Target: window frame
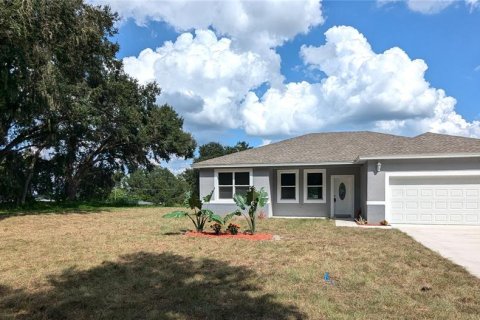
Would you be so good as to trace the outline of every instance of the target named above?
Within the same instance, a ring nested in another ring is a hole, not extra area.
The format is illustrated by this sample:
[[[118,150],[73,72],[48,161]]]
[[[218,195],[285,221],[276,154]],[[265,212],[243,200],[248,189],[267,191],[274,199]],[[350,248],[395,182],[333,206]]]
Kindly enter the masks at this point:
[[[299,203],[299,172],[298,168],[293,170],[277,170],[277,203]],[[281,175],[284,174],[295,174],[295,199],[281,199],[281,187],[282,189],[281,180]]]
[[[326,203],[326,169],[304,169],[303,180],[303,187],[304,195],[303,199],[304,203]],[[308,186],[313,187],[322,187],[322,199],[308,199]],[[322,173],[322,185],[312,185],[308,185],[308,174],[310,173]]]
[[[232,191],[234,196],[235,194],[235,173],[242,172],[244,173],[247,172],[249,173],[249,183],[248,187],[253,186],[253,169],[249,168],[241,168],[237,169],[215,169],[214,172],[214,199],[210,202],[213,203],[234,203],[233,197],[230,199],[220,199],[219,196],[219,179],[218,177],[219,173],[232,173]],[[238,185],[241,186],[247,186],[245,185]]]

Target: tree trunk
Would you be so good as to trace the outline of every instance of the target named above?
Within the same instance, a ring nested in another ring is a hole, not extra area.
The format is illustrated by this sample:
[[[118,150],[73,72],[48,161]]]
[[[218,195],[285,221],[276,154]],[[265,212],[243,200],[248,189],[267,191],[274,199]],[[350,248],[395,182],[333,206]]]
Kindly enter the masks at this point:
[[[71,201],[75,201],[77,197],[78,185],[78,181],[74,178],[76,177],[72,177],[68,178],[66,186],[66,194],[67,200]]]
[[[34,155],[34,156],[28,170],[28,174],[26,179],[24,185],[23,191],[20,203],[23,205],[25,204],[26,198],[28,191],[33,175],[35,171],[35,166],[38,159],[42,150],[42,148],[38,148]]]

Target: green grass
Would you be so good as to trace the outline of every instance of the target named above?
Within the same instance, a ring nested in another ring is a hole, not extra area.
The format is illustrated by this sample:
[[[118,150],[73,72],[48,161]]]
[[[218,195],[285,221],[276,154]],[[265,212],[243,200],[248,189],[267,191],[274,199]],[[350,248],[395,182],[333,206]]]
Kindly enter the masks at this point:
[[[129,208],[106,212],[94,212],[87,214],[17,216],[0,221],[0,318],[51,319],[93,319],[355,319],[477,319],[480,312],[480,280],[396,230],[337,228],[329,220],[259,220],[259,232],[268,232],[281,236],[279,241],[254,241],[233,239],[210,239],[186,237],[179,231],[192,227],[188,220],[176,220],[160,218],[169,208]],[[323,280],[324,272],[329,272],[334,281],[331,285]],[[247,226],[240,220],[242,230]],[[431,289],[422,292],[423,286]]]

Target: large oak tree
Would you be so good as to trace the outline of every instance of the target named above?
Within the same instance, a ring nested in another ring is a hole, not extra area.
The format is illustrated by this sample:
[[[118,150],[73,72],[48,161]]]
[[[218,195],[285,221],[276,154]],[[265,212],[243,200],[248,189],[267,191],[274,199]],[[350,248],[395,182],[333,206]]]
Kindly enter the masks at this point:
[[[41,165],[42,170],[47,170],[57,194],[72,200],[83,194],[91,194],[92,184],[96,177],[103,177],[97,182],[103,184],[117,169],[149,168],[152,161],[168,160],[171,156],[192,157],[196,145],[191,135],[183,131],[183,121],[170,105],[158,106],[155,99],[161,90],[154,84],[142,86],[124,72],[122,63],[115,57],[119,46],[110,39],[117,31],[114,26],[117,16],[107,7],[97,7],[86,4],[81,0],[63,0],[59,1],[39,0],[6,0],[0,6],[0,173],[13,167],[9,159],[21,159],[24,163],[21,167],[22,174],[10,175],[21,177],[22,193],[16,198],[24,200],[27,193],[32,192],[31,181],[39,174],[37,160],[48,161],[50,165]]]

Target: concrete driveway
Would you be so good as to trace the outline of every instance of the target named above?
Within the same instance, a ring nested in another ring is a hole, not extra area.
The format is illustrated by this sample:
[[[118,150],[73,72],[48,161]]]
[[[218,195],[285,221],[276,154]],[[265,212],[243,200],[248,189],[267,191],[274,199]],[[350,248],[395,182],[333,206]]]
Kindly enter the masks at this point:
[[[480,226],[441,226],[433,225],[429,226],[421,225],[395,225],[394,227],[406,233],[425,246],[447,258],[455,263],[464,267],[472,274],[480,278]]]

